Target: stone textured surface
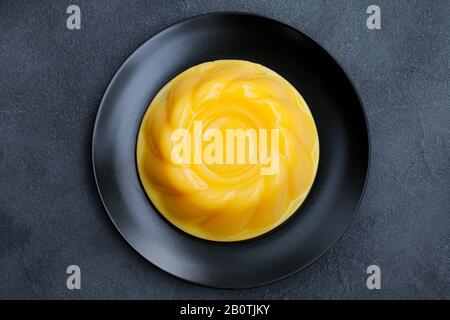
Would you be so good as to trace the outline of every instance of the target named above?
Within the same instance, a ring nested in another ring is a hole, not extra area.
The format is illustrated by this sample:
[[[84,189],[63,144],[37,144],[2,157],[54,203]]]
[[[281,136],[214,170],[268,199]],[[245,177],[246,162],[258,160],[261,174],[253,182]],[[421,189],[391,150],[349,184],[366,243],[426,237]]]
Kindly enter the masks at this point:
[[[0,298],[150,298],[239,298],[255,299],[336,298],[450,298],[450,1],[376,1],[382,12],[382,29],[371,31],[366,28],[366,8],[373,1],[284,1],[121,1],[117,0],[36,1],[1,0],[0,8]],[[325,256],[304,271],[275,284],[248,290],[220,290],[204,288],[177,279],[150,265],[128,246],[110,222],[97,195],[91,167],[91,137],[95,116],[103,93],[114,73],[133,50],[160,29],[181,19],[202,13],[225,10],[246,11],[266,15],[291,24],[318,40],[334,55],[351,77],[360,93],[368,114],[372,150],[371,177],[359,211],[345,235]],[[366,266],[377,263],[382,269],[382,290],[370,291],[365,287]],[[82,268],[82,290],[66,290],[66,266],[77,263]],[[65,27],[68,4],[79,4],[82,12],[82,31],[70,31]]]

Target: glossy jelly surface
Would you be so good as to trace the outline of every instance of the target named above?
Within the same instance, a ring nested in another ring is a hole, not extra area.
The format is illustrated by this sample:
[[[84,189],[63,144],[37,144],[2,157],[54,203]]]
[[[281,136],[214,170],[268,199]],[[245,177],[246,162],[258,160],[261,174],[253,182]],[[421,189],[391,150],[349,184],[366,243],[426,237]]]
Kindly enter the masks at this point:
[[[241,60],[218,60],[197,65],[181,73],[163,87],[153,99],[142,121],[138,135],[136,155],[139,175],[146,193],[159,212],[171,223],[180,229],[196,237],[217,241],[239,241],[259,236],[273,229],[282,223],[296,211],[305,199],[312,186],[317,171],[319,156],[319,142],[315,122],[306,103],[298,91],[285,79],[273,71],[259,64]]]

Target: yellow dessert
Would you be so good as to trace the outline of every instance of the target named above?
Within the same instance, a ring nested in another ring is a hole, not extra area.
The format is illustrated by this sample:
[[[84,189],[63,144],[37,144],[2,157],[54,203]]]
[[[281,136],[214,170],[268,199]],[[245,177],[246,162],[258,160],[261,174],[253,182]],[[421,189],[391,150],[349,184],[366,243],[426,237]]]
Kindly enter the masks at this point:
[[[137,162],[140,179],[147,194],[154,205],[165,218],[180,229],[196,237],[217,241],[235,241],[253,238],[273,229],[290,217],[304,201],[313,183],[317,171],[319,155],[319,142],[315,123],[307,104],[299,93],[289,82],[273,71],[259,64],[240,60],[221,60],[199,64],[181,73],[163,87],[152,101],[142,121],[137,140]]]

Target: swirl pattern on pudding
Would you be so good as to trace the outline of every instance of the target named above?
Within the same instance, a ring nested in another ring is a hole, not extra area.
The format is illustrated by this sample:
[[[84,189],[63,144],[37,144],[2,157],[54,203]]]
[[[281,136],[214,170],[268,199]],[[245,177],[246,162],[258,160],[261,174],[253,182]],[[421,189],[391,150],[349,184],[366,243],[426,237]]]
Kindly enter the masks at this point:
[[[168,221],[187,233],[200,238],[218,241],[235,241],[248,239],[259,236],[277,227],[294,213],[305,199],[313,183],[317,171],[319,155],[319,140],[313,117],[305,101],[299,93],[289,82],[273,71],[259,64],[240,60],[218,60],[197,65],[181,73],[162,88],[152,101],[142,121],[138,136],[136,153],[139,175],[147,195],[158,210]]]

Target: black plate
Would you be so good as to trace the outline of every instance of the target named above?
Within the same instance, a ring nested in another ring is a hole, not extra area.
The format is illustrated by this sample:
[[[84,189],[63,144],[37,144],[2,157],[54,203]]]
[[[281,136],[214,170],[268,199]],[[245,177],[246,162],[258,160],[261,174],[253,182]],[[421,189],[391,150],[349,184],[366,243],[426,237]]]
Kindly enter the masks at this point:
[[[192,18],[176,24],[160,32],[142,45],[129,57],[115,75],[104,95],[97,117],[93,137],[93,166],[99,192],[106,209],[116,227],[133,248],[154,265],[178,277],[195,283],[213,287],[230,288],[254,287],[283,278],[306,267],[327,251],[345,231],[355,213],[364,190],[368,170],[369,154],[368,130],[362,105],[355,89],[345,73],[331,56],[317,43],[301,32],[283,23],[260,16],[232,13],[213,13]],[[310,107],[317,125],[320,142],[320,159],[318,171],[312,190],[301,208],[286,222],[272,232],[255,239],[232,243],[219,243],[195,238],[173,227],[156,211],[142,188],[137,171],[135,153],[137,135],[141,120],[152,98],[164,84],[181,72],[194,65],[217,59],[242,59],[262,64],[279,73],[298,89]]]

